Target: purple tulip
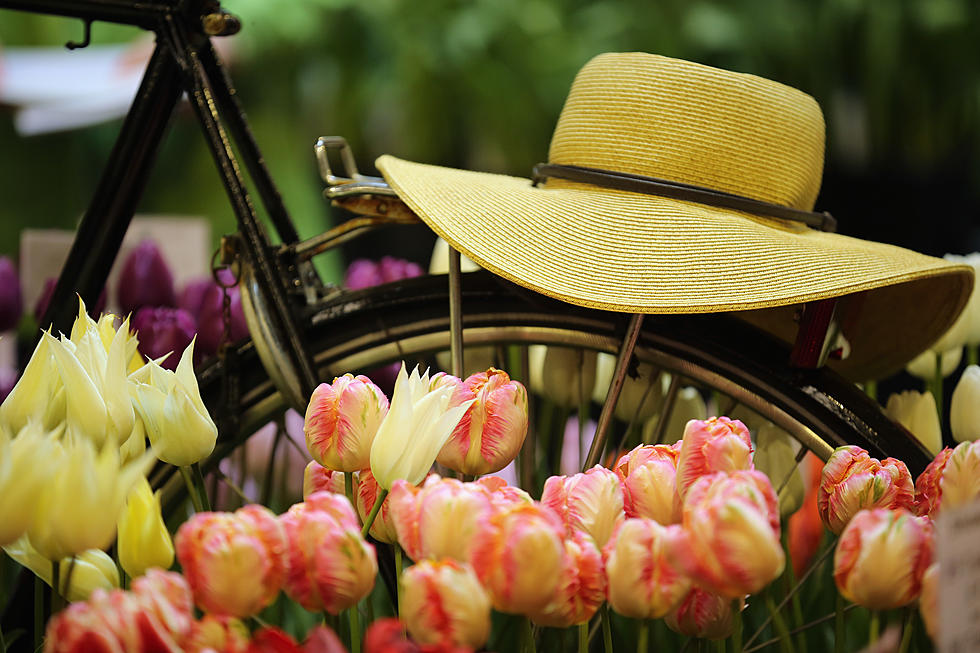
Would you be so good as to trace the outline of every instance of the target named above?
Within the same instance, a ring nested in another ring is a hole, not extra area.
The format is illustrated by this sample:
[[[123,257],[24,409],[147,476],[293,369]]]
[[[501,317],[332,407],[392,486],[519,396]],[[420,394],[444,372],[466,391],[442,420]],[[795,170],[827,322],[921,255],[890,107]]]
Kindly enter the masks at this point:
[[[52,277],[45,280],[44,286],[35,304],[33,312],[36,320],[40,323],[49,304],[57,283],[57,279]],[[94,306],[88,306],[88,312],[95,320],[101,315],[105,308],[106,304],[106,290],[103,288]],[[47,328],[48,325],[41,324],[41,328]]]
[[[137,332],[140,351],[147,357],[155,359],[172,352],[160,365],[174,371],[182,353],[190,343],[195,333],[195,323],[193,317],[185,310],[169,307],[142,307],[137,310],[132,320],[131,329]]]
[[[119,276],[118,297],[119,304],[123,313],[131,313],[142,307],[176,306],[176,298],[172,274],[156,244],[148,239],[142,241],[129,255],[124,262]]]
[[[197,318],[198,344],[200,348],[195,350],[196,355],[200,352],[200,360],[217,352],[223,340],[225,328],[224,324],[223,289],[213,282],[211,286],[204,292]],[[238,287],[232,287],[227,289],[230,301],[230,341],[235,341],[248,336],[249,332],[241,304],[240,292]]]
[[[354,290],[366,288],[403,279],[423,275],[423,270],[419,265],[413,262],[385,255],[381,260],[377,262],[366,259],[358,259],[351,262],[345,274],[344,285],[349,289]]]
[[[23,305],[21,287],[16,265],[10,258],[3,255],[0,259],[0,331],[6,331],[15,327],[19,321],[23,310]]]
[[[16,383],[19,377],[17,369],[10,366],[0,366],[0,404],[7,397]]]

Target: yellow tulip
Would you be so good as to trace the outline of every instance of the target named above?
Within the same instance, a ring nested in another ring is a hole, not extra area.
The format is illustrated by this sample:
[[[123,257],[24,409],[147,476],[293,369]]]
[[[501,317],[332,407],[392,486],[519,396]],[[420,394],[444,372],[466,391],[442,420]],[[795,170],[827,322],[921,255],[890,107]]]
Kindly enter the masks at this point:
[[[36,516],[38,493],[47,482],[53,470],[51,463],[60,450],[56,440],[61,431],[47,432],[38,423],[30,422],[13,438],[0,426],[0,517],[0,547],[16,540],[28,530]]]
[[[48,339],[42,338],[38,343],[22,374],[0,408],[0,421],[12,433],[18,432],[31,420],[37,421],[49,429],[53,429],[64,420],[65,406],[65,398],[64,389],[55,360],[52,354]]]
[[[174,556],[174,549],[171,537],[162,518],[159,493],[154,494],[146,478],[142,477],[130,492],[126,507],[118,521],[117,547],[121,566],[132,577],[142,576],[150,567],[158,567],[165,570],[171,566]]]
[[[63,558],[59,564],[59,593],[73,602],[86,600],[95,589],[111,590],[120,587],[119,573],[114,561],[103,550],[91,549],[76,555],[73,563],[71,557]],[[32,545],[28,537],[25,536],[3,549],[11,558],[30,570],[50,586],[52,582],[52,562],[40,554]]]
[[[452,387],[440,384],[431,389],[428,370],[420,376],[417,366],[408,376],[403,363],[397,378],[388,413],[379,427],[371,448],[370,457],[371,470],[379,485],[389,491],[396,479],[404,479],[414,486],[422,481],[434,462],[438,454],[473,401],[466,401],[454,407],[450,407],[453,392]]]
[[[202,401],[193,368],[193,355],[194,341],[184,350],[175,372],[164,369],[154,361],[150,361],[136,372],[130,375],[130,379],[136,382],[134,393],[137,411],[141,417],[154,452],[160,460],[178,466],[188,466],[201,460],[212,452],[217,438],[217,429]]]
[[[121,464],[119,450],[109,442],[99,450],[88,438],[70,437],[59,442],[59,452],[46,464],[50,466],[49,479],[38,491],[36,520],[27,531],[35,548],[48,559],[56,560],[94,548],[103,549],[111,543],[116,531],[116,524],[131,489],[143,474],[148,459],[147,454],[134,461]]]

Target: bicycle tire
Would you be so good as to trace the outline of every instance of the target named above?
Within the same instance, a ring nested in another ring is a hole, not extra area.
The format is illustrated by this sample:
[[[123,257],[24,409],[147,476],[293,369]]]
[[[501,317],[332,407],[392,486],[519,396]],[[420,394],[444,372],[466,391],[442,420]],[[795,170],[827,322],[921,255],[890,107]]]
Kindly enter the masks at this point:
[[[873,457],[899,457],[915,476],[931,461],[931,455],[909,432],[885,416],[880,406],[852,383],[828,369],[804,370],[789,366],[789,345],[728,314],[647,315],[634,355],[639,359],[706,384],[740,401],[788,432],[825,460],[838,445],[853,444],[867,449]],[[327,381],[348,371],[371,369],[390,362],[449,348],[448,284],[445,276],[425,276],[340,295],[326,304],[309,309],[304,316],[306,333],[320,378]],[[512,343],[534,343],[579,346],[616,354],[630,316],[626,314],[587,309],[544,297],[480,270],[462,277],[463,329],[466,346]],[[267,375],[250,340],[236,344],[234,354],[241,368],[236,380],[245,389],[234,409],[239,425],[236,433],[223,432],[212,460],[220,460],[284,404]],[[198,372],[204,403],[214,408],[221,398],[223,363],[214,360]]]

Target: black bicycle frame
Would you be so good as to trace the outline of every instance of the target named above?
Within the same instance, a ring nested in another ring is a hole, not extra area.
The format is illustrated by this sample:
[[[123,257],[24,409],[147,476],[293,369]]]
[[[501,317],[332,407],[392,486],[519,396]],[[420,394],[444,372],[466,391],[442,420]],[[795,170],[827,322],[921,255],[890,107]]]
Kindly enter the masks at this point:
[[[210,37],[234,34],[239,28],[238,20],[213,0],[0,0],[0,7],[85,20],[86,37],[92,20],[136,26],[156,33],[156,47],[89,206],[82,219],[42,323],[68,334],[77,311],[76,292],[90,307],[96,304],[143,192],[167,125],[182,94],[186,93],[213,156],[238,222],[245,258],[253,263],[260,285],[267,290],[275,321],[289,347],[288,354],[300,375],[309,395],[318,381],[288,299],[289,278],[258,219],[229,138],[230,134],[281,242],[296,243],[298,235],[260,153],[230,83],[211,44]]]

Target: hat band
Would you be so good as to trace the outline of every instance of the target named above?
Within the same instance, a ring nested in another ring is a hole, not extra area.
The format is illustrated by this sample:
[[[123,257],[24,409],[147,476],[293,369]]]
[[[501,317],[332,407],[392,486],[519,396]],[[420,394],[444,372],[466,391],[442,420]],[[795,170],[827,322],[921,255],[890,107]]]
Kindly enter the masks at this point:
[[[704,187],[640,175],[579,166],[544,163],[540,163],[533,168],[533,186],[548,178],[555,178],[629,192],[636,192],[742,211],[758,215],[800,222],[818,230],[832,232],[836,231],[836,220],[827,212],[820,213],[805,211]]]

